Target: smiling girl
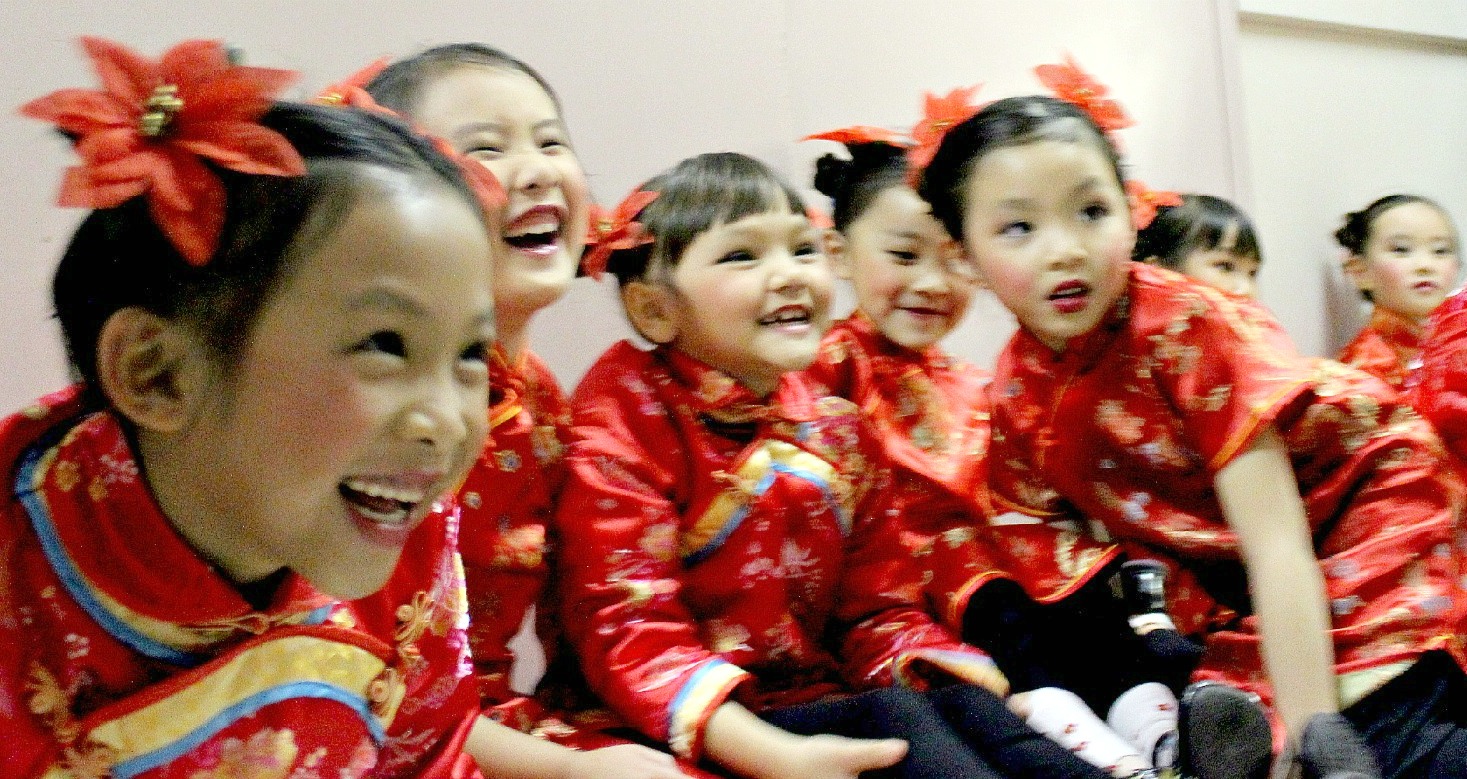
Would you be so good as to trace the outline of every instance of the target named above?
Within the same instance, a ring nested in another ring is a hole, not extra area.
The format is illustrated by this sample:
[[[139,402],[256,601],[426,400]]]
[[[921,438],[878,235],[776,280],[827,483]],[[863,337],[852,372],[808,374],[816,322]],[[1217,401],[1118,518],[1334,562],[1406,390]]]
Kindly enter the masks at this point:
[[[54,303],[78,383],[1,422],[0,447],[14,488],[0,523],[0,703],[7,712],[0,767],[4,776],[166,776],[314,770],[345,776],[448,776],[477,711],[469,678],[455,510],[446,501],[482,447],[494,311],[488,283],[486,216],[458,167],[400,122],[352,110],[270,103],[291,74],[231,65],[219,43],[188,41],[153,62],[104,40],[84,40],[107,89],[62,90],[22,109],[74,136],[84,163],[68,171],[61,202],[93,208],[72,238],[54,278]]]
[[[920,574],[903,551],[888,512],[884,458],[851,402],[819,395],[806,375],[828,325],[832,276],[799,196],[761,162],[727,152],[691,158],[649,181],[625,201],[588,264],[616,275],[627,316],[653,349],[618,343],[593,366],[576,393],[570,478],[556,517],[564,545],[564,623],[592,687],[620,718],[683,757],[708,759],[735,775],[755,777],[846,777],[892,767],[889,775],[947,777],[1100,777],[1106,775],[1024,726],[1002,703],[1003,680],[984,654],[962,644],[924,613]]]

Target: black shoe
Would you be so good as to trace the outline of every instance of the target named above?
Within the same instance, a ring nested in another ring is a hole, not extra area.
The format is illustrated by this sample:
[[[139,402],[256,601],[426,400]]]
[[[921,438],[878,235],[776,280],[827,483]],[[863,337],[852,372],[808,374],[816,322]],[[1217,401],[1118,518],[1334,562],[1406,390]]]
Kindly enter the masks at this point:
[[[1180,700],[1180,765],[1182,775],[1191,779],[1267,779],[1272,761],[1272,734],[1268,719],[1256,696],[1225,684],[1201,682],[1188,686]]]
[[[1380,779],[1381,774],[1372,754],[1350,722],[1342,714],[1316,714],[1308,721],[1300,739],[1298,759],[1306,779]]]

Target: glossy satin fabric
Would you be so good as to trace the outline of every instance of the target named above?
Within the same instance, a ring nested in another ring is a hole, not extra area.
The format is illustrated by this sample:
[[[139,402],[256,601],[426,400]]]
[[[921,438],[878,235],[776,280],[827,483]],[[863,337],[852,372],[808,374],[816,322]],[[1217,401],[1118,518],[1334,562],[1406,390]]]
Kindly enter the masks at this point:
[[[1379,378],[1399,391],[1414,383],[1414,376],[1422,363],[1422,344],[1424,329],[1421,324],[1394,312],[1377,306],[1367,324],[1341,351],[1338,360]]]
[[[570,476],[556,516],[563,543],[564,624],[590,685],[620,717],[683,756],[697,756],[707,718],[730,696],[757,711],[896,682],[919,686],[938,675],[979,680],[992,673],[991,661],[934,623],[924,610],[922,578],[887,514],[888,481],[881,451],[849,401],[813,395],[808,378],[790,373],[769,399],[759,399],[732,379],[669,348],[643,352],[625,341],[609,350],[591,369],[573,397],[574,424],[569,458]]]
[[[931,608],[954,631],[960,630],[969,599],[982,585],[997,579],[1017,579],[1034,598],[1049,602],[1070,593],[1116,555],[1114,547],[1078,535],[1027,526],[990,526],[993,513],[987,490],[991,374],[934,346],[921,351],[904,348],[883,336],[869,318],[858,313],[836,325],[826,337],[811,376],[833,394],[852,400],[872,427],[891,462],[893,503],[904,543],[924,569]]]
[[[537,701],[510,689],[510,673],[515,657],[509,646],[533,606],[538,608],[537,633],[548,650],[556,646],[554,607],[544,601],[549,570],[548,529],[563,476],[563,451],[569,424],[569,406],[552,373],[538,357],[528,351],[513,363],[497,345],[491,357],[491,383],[495,399],[489,411],[490,439],[459,491],[462,516],[461,545],[469,599],[469,631],[478,690],[486,715],[517,729],[533,733],[549,714]]]
[[[0,423],[0,448],[14,487],[0,523],[0,706],[5,736],[0,739],[0,772],[7,776],[86,777],[373,777],[466,776],[478,774],[458,752],[476,713],[471,685],[461,568],[456,553],[457,513],[451,503],[442,503],[414,533],[385,589],[359,601],[338,602],[317,592],[304,579],[288,574],[267,610],[257,611],[177,534],[156,506],[125,436],[109,413],[83,413],[74,388],[53,395]]]
[[[1452,549],[1464,492],[1430,427],[1389,386],[1336,362],[1300,359],[1274,319],[1257,303],[1224,295],[1166,270],[1135,264],[1126,294],[1099,326],[1057,354],[1026,332],[1019,332],[1001,355],[995,381],[990,480],[996,505],[1046,523],[1085,517],[1137,556],[1155,556],[1175,566],[1170,608],[1183,630],[1206,630],[1208,647],[1198,676],[1223,680],[1268,695],[1254,617],[1239,618],[1234,608],[1247,609],[1246,596],[1225,584],[1242,582],[1236,537],[1224,520],[1212,485],[1215,476],[1270,426],[1277,430],[1291,454],[1332,611],[1337,670],[1344,673],[1414,658],[1432,647],[1461,651],[1454,627],[1462,606],[1462,582]]]

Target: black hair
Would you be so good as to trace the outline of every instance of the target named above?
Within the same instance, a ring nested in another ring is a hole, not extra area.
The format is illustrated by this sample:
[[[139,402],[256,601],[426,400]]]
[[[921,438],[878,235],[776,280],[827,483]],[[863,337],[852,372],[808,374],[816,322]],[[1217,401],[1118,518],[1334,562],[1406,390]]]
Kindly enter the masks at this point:
[[[832,217],[836,230],[843,232],[861,215],[882,192],[891,187],[904,185],[908,167],[904,150],[892,144],[881,142],[847,143],[848,159],[827,153],[817,160],[813,182],[814,188],[832,199]]]
[[[1334,236],[1337,242],[1352,255],[1363,255],[1376,219],[1385,212],[1395,207],[1412,203],[1420,203],[1428,205],[1445,214],[1445,210],[1434,201],[1423,196],[1407,194],[1393,194],[1375,200],[1363,209],[1345,214],[1342,226],[1335,231]]]
[[[658,197],[646,206],[635,218],[653,239],[652,243],[611,252],[606,268],[622,284],[645,279],[650,268],[670,269],[676,267],[683,253],[698,235],[717,225],[735,221],[748,216],[786,207],[794,214],[803,214],[806,206],[795,190],[766,164],[740,153],[724,152],[703,154],[686,159],[643,184],[639,190],[658,192]]]
[[[393,62],[373,79],[364,89],[380,104],[402,114],[413,115],[416,111],[416,105],[428,83],[462,66],[478,66],[505,69],[522,73],[533,79],[550,97],[558,113],[562,113],[562,107],[557,93],[540,73],[523,61],[499,49],[479,43],[458,43],[436,46],[411,57]]]
[[[944,137],[935,155],[924,171],[917,193],[932,205],[933,214],[956,240],[963,241],[963,215],[966,210],[968,182],[977,163],[985,155],[995,150],[1047,140],[1091,143],[1104,154],[1115,174],[1117,186],[1123,186],[1124,179],[1119,152],[1107,134],[1083,111],[1072,103],[1050,97],[1034,95],[1002,99],[989,104],[973,116],[952,128]]]
[[[108,405],[98,385],[97,343],[103,325],[116,311],[137,306],[163,318],[184,323],[198,333],[211,358],[228,374],[236,365],[262,304],[276,291],[297,262],[330,237],[363,193],[372,189],[375,169],[401,172],[455,192],[481,214],[477,200],[456,165],[405,124],[388,116],[349,108],[277,103],[261,117],[260,124],[283,135],[307,162],[304,176],[251,175],[211,167],[225,189],[225,215],[217,249],[207,263],[198,267],[185,260],[155,222],[145,195],[89,214],[74,233],[53,278],[53,302],[75,378],[85,383],[86,403],[101,409]]]
[[[1239,256],[1249,257],[1261,262],[1261,253],[1255,229],[1248,215],[1226,199],[1202,194],[1187,194],[1182,196],[1182,205],[1161,207],[1150,225],[1138,232],[1133,258],[1139,261],[1155,260],[1158,265],[1175,270],[1180,269],[1188,256],[1194,252],[1224,248]],[[1230,247],[1222,247],[1231,226],[1237,232]]]

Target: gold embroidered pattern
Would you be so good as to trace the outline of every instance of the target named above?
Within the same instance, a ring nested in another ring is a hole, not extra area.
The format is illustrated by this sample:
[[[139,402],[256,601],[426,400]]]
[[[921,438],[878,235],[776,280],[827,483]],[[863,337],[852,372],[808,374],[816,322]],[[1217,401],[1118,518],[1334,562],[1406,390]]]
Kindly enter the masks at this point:
[[[295,762],[298,750],[293,731],[286,729],[278,730],[267,728],[253,734],[246,740],[231,738],[224,740],[220,747],[219,761],[215,766],[192,773],[192,779],[287,779]]]

